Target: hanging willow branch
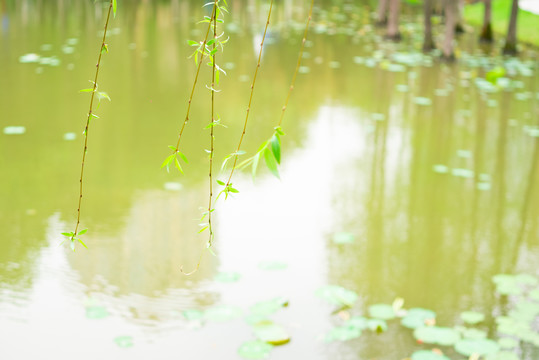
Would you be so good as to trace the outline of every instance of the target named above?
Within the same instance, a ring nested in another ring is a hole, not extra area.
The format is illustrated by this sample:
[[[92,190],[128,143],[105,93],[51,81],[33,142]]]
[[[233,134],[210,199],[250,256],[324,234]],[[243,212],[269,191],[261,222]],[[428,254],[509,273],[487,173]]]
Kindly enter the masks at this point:
[[[93,82],[93,87],[89,89],[84,89],[80,92],[91,92],[91,98],[84,133],[84,144],[81,165],[79,184],[79,194],[77,212],[77,219],[75,229],[73,232],[65,232],[61,234],[66,236],[70,242],[71,249],[75,251],[75,242],[77,241],[87,249],[86,245],[79,237],[87,232],[87,229],[79,230],[81,215],[83,192],[83,186],[85,163],[88,146],[88,137],[89,125],[92,118],[99,118],[93,111],[94,99],[97,92],[98,99],[106,98],[110,100],[109,96],[104,92],[97,91],[98,87],[97,83],[102,56],[103,54],[108,52],[108,45],[105,43],[111,12],[113,13],[115,18],[117,6],[116,0],[111,0],[108,10],[103,35],[102,41],[100,46],[95,75]]]

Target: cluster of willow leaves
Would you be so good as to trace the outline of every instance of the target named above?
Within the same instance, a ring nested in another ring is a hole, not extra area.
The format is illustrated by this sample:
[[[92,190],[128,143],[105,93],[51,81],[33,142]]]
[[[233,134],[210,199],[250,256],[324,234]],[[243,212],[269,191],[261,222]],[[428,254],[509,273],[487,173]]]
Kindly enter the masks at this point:
[[[211,7],[211,15],[200,20],[198,24],[207,24],[204,38],[199,40],[189,40],[189,45],[195,48],[191,56],[195,64],[195,77],[187,104],[185,117],[179,131],[176,144],[167,146],[172,152],[163,162],[161,167],[169,171],[173,166],[183,175],[182,163],[189,163],[186,155],[181,149],[181,142],[184,131],[189,122],[191,106],[194,97],[202,67],[205,62],[211,73],[211,83],[205,86],[211,93],[209,105],[209,122],[204,129],[209,131],[209,149],[207,149],[209,164],[209,186],[208,207],[201,213],[200,224],[201,228],[199,232],[208,232],[208,239],[205,246],[211,253],[214,236],[212,225],[212,214],[215,210],[215,203],[221,196],[227,199],[229,194],[240,192],[233,185],[232,180],[235,170],[250,166],[254,178],[260,161],[264,162],[272,174],[279,178],[278,166],[281,161],[281,136],[285,135],[282,126],[284,116],[295,82],[301,64],[301,60],[314,5],[314,0],[311,3],[297,62],[292,80],[282,108],[281,115],[270,138],[261,144],[257,152],[252,156],[239,161],[240,156],[247,154],[241,148],[246,131],[257,77],[261,64],[262,52],[266,35],[270,22],[273,5],[273,0],[270,1],[267,19],[262,38],[257,62],[252,79],[244,124],[236,150],[225,157],[221,166],[221,173],[229,172],[224,180],[217,179],[214,170],[214,143],[215,137],[214,130],[215,126],[225,126],[218,117],[215,102],[216,94],[220,92],[219,87],[221,73],[226,76],[226,71],[218,65],[218,53],[223,50],[228,38],[223,30],[224,15],[228,13],[228,5],[226,0],[216,0],[205,3],[203,7]],[[83,194],[84,170],[88,145],[89,126],[92,119],[99,118],[94,109],[94,98],[111,100],[106,92],[98,91],[98,78],[103,54],[108,53],[109,48],[106,40],[111,14],[116,15],[117,5],[116,0],[110,0],[102,40],[100,44],[95,74],[92,88],[80,90],[91,93],[90,103],[84,133],[84,143],[79,183],[80,183],[75,231],[61,233],[70,243],[71,249],[75,251],[75,243],[79,242],[82,246],[87,247],[80,237],[86,233],[88,229],[79,230],[81,222],[81,213]],[[214,185],[222,186],[219,192],[214,199]],[[199,261],[194,271],[200,266]]]

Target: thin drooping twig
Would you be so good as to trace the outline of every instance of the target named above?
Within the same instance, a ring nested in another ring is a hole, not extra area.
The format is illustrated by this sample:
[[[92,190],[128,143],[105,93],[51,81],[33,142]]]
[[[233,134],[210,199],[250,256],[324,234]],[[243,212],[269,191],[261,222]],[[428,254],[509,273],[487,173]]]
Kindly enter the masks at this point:
[[[214,4],[206,33],[201,47],[202,51],[201,57],[197,67],[195,77],[191,91],[186,112],[185,118],[179,133],[175,151],[179,150],[182,135],[187,124],[189,120],[190,111],[193,98],[199,75],[205,53],[206,44],[208,40],[208,38],[212,24],[216,17],[216,13],[218,4],[218,1],[215,1]]]
[[[212,172],[213,168],[214,146],[214,135],[215,113],[215,94],[216,61],[216,53],[214,50],[216,49],[217,33],[217,16],[214,16],[213,23],[213,30],[214,40],[212,50],[213,54],[212,65],[211,97],[211,113],[210,136],[210,143],[209,166],[209,193],[208,216],[208,228],[209,234],[208,247],[211,248],[213,241],[212,212],[213,212],[212,206],[213,200],[213,183]],[[215,7],[217,4],[218,0],[215,1]]]
[[[83,181],[84,171],[86,156],[88,145],[88,137],[89,125],[90,121],[93,116],[93,106],[95,94],[97,90],[97,83],[101,60],[103,52],[108,48],[105,42],[109,22],[111,13],[113,9],[113,1],[111,0],[107,15],[106,23],[105,23],[103,36],[99,52],[98,60],[97,60],[95,77],[93,83],[93,88],[91,94],[90,105],[84,132],[85,138],[82,159],[81,165],[80,178],[79,183],[80,183],[78,204],[77,215],[77,220],[75,230],[71,237],[71,241],[74,241],[78,233],[78,229],[80,224],[81,209],[83,194]]]
[[[253,78],[253,81],[251,85],[251,90],[245,119],[242,133],[240,137],[239,141],[234,157],[234,161],[226,184],[224,185],[226,190],[230,185],[233,174],[236,168],[237,163],[239,154],[238,154],[241,149],[242,142],[245,135],[251,107],[255,85],[257,77],[258,71],[261,65],[261,60],[263,49],[263,47],[268,27],[269,27],[271,14],[272,12],[273,0],[271,0],[267,19],[261,43],[260,44],[260,49],[258,59]]]
[[[280,127],[282,123],[284,116],[285,111],[288,105],[291,94],[294,87],[297,75],[300,67],[306,41],[313,10],[314,0],[311,0],[310,11],[309,9],[309,14],[303,36],[302,43],[296,67],[291,83],[285,102],[284,106],[282,108],[281,114],[278,125]]]

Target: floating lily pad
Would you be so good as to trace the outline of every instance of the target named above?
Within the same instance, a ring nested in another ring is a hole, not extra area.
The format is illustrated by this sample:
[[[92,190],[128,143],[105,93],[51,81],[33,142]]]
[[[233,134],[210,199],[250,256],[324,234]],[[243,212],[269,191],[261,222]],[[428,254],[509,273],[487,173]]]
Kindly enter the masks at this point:
[[[474,176],[474,171],[468,169],[460,168],[454,168],[451,173],[452,173],[453,176],[467,178],[473,178]]]
[[[531,291],[530,290],[529,295],[528,293],[530,299],[537,301],[539,301],[539,289],[535,289]]]
[[[238,354],[242,357],[248,359],[264,359],[268,357],[270,353],[274,346],[262,341],[257,340],[255,341],[248,341],[242,344],[238,350]]]
[[[114,338],[114,341],[119,347],[124,348],[128,348],[133,346],[133,337],[131,336],[119,336]]]
[[[72,132],[68,132],[63,135],[63,139],[67,141],[71,141],[76,139],[76,134]]]
[[[202,311],[194,309],[190,309],[188,310],[184,310],[182,313],[183,317],[187,320],[192,321],[197,320],[201,320],[204,318],[204,314]]]
[[[109,314],[107,310],[102,306],[89,306],[87,307],[86,308],[86,317],[90,319],[101,319],[109,316]]]
[[[215,281],[224,283],[228,283],[237,282],[241,277],[240,273],[234,272],[219,272],[214,278]]]
[[[290,340],[290,336],[282,326],[276,324],[269,320],[265,320],[258,323],[253,326],[253,328],[255,335],[259,340],[263,341],[272,345],[282,345],[288,343]]]
[[[204,315],[206,319],[213,321],[222,322],[228,321],[240,317],[242,314],[242,309],[235,306],[219,305],[212,308],[206,310]]]
[[[366,318],[361,316],[355,316],[353,317],[352,317],[348,320],[347,321],[345,325],[348,327],[352,327],[360,330],[364,330],[369,328],[369,319]]]
[[[465,323],[470,324],[476,324],[481,322],[485,320],[485,315],[481,313],[473,311],[468,311],[460,313],[460,317]]]
[[[497,342],[489,339],[477,339],[473,340],[469,339],[464,339],[459,341],[455,345],[455,350],[459,353],[465,356],[470,356],[474,354],[481,356],[498,353],[500,347]]]
[[[477,329],[473,328],[469,328],[462,326],[458,326],[454,328],[461,333],[462,337],[462,338],[475,340],[473,339],[483,339],[487,338],[487,333],[484,331]]]
[[[485,359],[486,360],[520,360],[519,356],[516,354],[512,352],[506,351],[500,351],[500,352],[493,354],[487,355]]]
[[[460,338],[459,332],[454,329],[445,327],[429,326],[417,328],[414,331],[414,336],[416,339],[429,344],[436,344],[448,346],[455,344]]]
[[[285,270],[288,266],[288,264],[284,262],[280,261],[263,261],[258,264],[259,269],[266,270],[272,271],[273,270]]]
[[[19,62],[22,63],[38,63],[41,57],[39,55],[32,53],[28,53],[30,54],[26,54],[19,57]]]
[[[368,309],[369,315],[374,318],[384,320],[388,320],[392,319],[396,317],[396,315],[392,306],[387,304],[374,304],[376,305],[371,305]]]
[[[476,185],[477,189],[483,191],[489,191],[491,188],[491,183],[489,182],[478,182]]]
[[[431,319],[435,319],[436,313],[432,311],[427,309],[417,308],[412,308],[407,311],[406,315],[402,318],[401,323],[404,326],[408,328],[414,329],[425,326],[425,321]]]
[[[278,297],[265,301],[259,302],[254,305],[250,307],[250,314],[265,317],[270,316],[280,309],[284,307],[288,306],[288,300],[283,297]]]
[[[420,350],[415,352],[411,355],[411,360],[450,360],[448,357],[440,353],[432,351],[424,350]]]
[[[333,235],[333,242],[337,244],[349,244],[354,242],[354,235],[351,233],[344,232],[340,232]]]
[[[351,326],[342,326],[340,327],[336,327],[330,330],[330,332],[326,335],[325,339],[327,342],[336,341],[345,341],[356,338],[360,337],[362,332],[359,328]]]
[[[501,348],[504,349],[513,349],[517,347],[518,347],[519,343],[516,339],[507,337],[503,337],[503,338],[498,339],[498,343]]]
[[[409,86],[404,84],[398,84],[397,86],[396,84],[396,89],[398,92],[402,92],[404,93],[409,92]]]
[[[329,285],[321,288],[316,291],[316,295],[321,298],[333,304],[341,306],[351,306],[357,301],[358,295],[354,291],[348,290],[342,287],[333,285]]]
[[[433,170],[434,172],[444,174],[449,172],[449,168],[445,165],[439,164],[437,164],[433,166]]]
[[[432,105],[432,101],[430,98],[422,97],[415,97],[414,99],[414,103],[421,106],[428,106]]]
[[[534,276],[527,274],[519,274],[515,276],[515,281],[520,284],[527,286],[536,286],[539,282],[539,280]]]
[[[380,333],[384,332],[388,330],[388,326],[386,321],[385,320],[377,319],[369,319],[367,323],[368,327],[370,330],[375,332]]]
[[[26,128],[23,126],[8,126],[3,129],[3,133],[7,135],[20,135],[25,133],[26,132]]]

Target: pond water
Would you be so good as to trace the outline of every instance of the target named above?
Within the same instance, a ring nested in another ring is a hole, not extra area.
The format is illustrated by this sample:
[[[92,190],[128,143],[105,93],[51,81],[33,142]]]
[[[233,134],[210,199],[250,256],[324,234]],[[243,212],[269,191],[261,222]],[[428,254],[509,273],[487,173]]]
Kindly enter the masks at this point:
[[[207,234],[198,234],[201,208],[207,206],[207,161],[209,109],[208,68],[203,68],[182,148],[189,158],[185,176],[159,168],[183,120],[195,69],[187,40],[203,37],[203,26],[195,23],[205,15],[198,2],[123,1],[110,27],[109,50],[101,65],[99,89],[108,93],[113,101],[103,100],[90,129],[82,219],[88,251],[80,246],[72,253],[59,233],[74,230],[84,124],[89,96],[78,92],[93,78],[105,10],[91,1],[2,1],[0,116],[0,300],[0,359],[26,359],[45,355],[61,359],[179,359],[238,359],[240,345],[255,338],[251,324],[254,304],[282,297],[288,305],[267,316],[285,328],[292,341],[271,351],[270,359],[403,359],[417,350],[439,347],[450,359],[464,359],[450,346],[420,344],[398,319],[388,320],[388,330],[378,334],[368,330],[348,341],[331,341],[332,330],[352,316],[369,315],[369,305],[404,299],[404,309],[419,307],[435,310],[438,326],[463,325],[460,312],[474,310],[487,316],[477,327],[494,340],[508,337],[522,340],[498,359],[537,359],[538,335],[508,334],[495,325],[495,317],[509,313],[526,296],[517,291],[502,297],[490,278],[499,273],[539,276],[539,51],[523,47],[520,58],[499,58],[499,47],[480,48],[472,31],[459,39],[458,64],[444,64],[435,54],[420,54],[422,30],[416,8],[404,7],[402,28],[405,40],[400,44],[383,42],[383,33],[369,25],[372,9],[367,2],[324,2],[317,6],[298,79],[284,121],[283,154],[279,180],[263,168],[253,183],[249,171],[238,173],[233,182],[240,192],[216,204],[214,256],[203,250]],[[224,20],[230,41],[216,59],[227,72],[216,95],[216,110],[227,128],[216,127],[216,160],[235,150],[241,131],[268,5],[256,2],[230,1],[230,14]],[[252,155],[277,124],[295,66],[309,4],[284,2],[276,4],[257,83],[244,149]],[[332,293],[326,285],[338,285],[359,294],[347,307],[348,292]],[[537,277],[521,277],[533,304]],[[200,269],[189,277],[179,271],[195,267],[202,253]],[[504,68],[504,76],[486,80],[495,68]],[[538,309],[528,319],[535,334]]]

